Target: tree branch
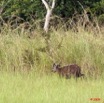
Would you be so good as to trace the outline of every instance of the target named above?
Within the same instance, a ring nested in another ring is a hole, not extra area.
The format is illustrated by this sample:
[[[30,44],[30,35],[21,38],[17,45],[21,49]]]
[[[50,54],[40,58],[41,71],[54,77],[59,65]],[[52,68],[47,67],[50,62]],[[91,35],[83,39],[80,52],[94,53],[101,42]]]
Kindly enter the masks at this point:
[[[52,8],[51,6],[52,10],[55,6],[55,0],[53,0],[52,4]]]
[[[44,0],[42,0],[42,1],[48,11],[50,9],[48,3]]]

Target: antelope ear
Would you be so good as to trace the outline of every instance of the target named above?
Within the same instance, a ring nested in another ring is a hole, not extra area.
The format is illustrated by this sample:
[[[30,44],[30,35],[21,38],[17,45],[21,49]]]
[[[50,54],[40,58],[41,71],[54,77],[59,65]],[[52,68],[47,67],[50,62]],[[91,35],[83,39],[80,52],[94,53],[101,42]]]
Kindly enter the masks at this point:
[[[56,66],[55,62],[54,64],[53,62],[53,67]]]

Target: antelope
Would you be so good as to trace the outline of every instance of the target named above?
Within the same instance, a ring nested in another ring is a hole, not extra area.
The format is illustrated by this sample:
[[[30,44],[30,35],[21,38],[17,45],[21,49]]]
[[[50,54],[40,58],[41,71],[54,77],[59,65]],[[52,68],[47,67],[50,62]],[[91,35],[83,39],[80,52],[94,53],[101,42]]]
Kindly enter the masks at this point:
[[[67,79],[71,77],[72,75],[76,78],[84,76],[85,75],[81,73],[81,71],[80,67],[76,64],[72,64],[65,66],[61,67],[60,64],[55,64],[54,62],[53,67],[52,71],[55,72],[56,72],[60,75],[58,76],[63,76],[67,78]]]

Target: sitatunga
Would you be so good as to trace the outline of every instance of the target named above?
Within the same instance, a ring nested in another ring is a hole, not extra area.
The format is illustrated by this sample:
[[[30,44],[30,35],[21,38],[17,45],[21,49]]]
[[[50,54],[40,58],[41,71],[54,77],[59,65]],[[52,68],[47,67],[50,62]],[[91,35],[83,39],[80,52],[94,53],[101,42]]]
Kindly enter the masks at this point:
[[[84,76],[85,75],[81,73],[81,71],[80,67],[76,64],[70,64],[62,67],[58,64],[55,64],[54,62],[52,70],[54,72],[56,72],[60,75],[58,76],[63,76],[67,78],[70,78],[72,76],[76,77],[76,78]]]

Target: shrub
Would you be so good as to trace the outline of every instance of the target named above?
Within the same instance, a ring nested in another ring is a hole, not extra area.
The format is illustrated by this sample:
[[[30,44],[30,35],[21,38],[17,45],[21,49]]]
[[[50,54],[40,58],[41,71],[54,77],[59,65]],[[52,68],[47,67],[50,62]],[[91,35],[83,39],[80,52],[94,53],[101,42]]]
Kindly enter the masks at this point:
[[[104,25],[104,14],[103,14],[99,16],[98,19],[100,25]]]

